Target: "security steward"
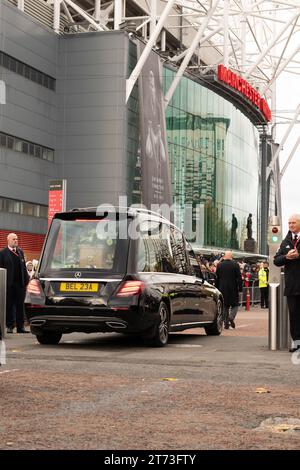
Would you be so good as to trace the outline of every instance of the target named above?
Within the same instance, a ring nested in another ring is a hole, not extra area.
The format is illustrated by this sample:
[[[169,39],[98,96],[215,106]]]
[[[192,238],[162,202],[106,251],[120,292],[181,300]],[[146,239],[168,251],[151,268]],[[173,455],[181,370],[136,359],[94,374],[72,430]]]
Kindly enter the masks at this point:
[[[18,238],[16,234],[10,233],[7,237],[8,246],[0,251],[0,267],[7,269],[7,287],[6,310],[6,319],[7,333],[13,333],[14,323],[14,311],[16,321],[17,333],[30,333],[24,329],[24,302],[26,290],[26,287],[29,281],[29,277],[27,271],[23,251],[18,246]]]
[[[269,270],[267,266],[267,263],[262,263],[259,271],[258,274],[259,287],[261,299],[261,308],[268,308],[268,280]]]
[[[284,266],[285,284],[285,289],[284,294],[287,298],[287,302],[289,311],[290,327],[290,333],[293,341],[293,345],[289,352],[294,352],[298,349],[300,349],[300,241],[300,214],[295,214],[288,219],[289,231],[286,237],[282,242],[281,245],[274,258],[274,264],[277,266]]]

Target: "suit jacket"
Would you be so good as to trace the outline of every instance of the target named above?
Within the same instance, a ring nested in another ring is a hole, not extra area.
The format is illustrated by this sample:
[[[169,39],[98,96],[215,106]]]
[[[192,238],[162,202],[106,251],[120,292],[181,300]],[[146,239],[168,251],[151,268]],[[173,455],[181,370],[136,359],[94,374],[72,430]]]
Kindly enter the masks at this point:
[[[289,296],[300,295],[300,257],[298,259],[290,260],[286,259],[286,255],[290,250],[294,248],[292,237],[292,233],[289,231],[286,237],[282,242],[274,258],[274,264],[277,266],[284,266],[285,286],[284,295]],[[300,240],[297,245],[297,249],[300,256],[300,242]]]
[[[217,265],[216,274],[216,287],[222,292],[224,299],[224,303],[226,307],[231,306],[237,306],[239,303],[239,292],[241,292],[243,287],[241,274],[239,266],[236,261],[230,260],[224,260]]]
[[[11,287],[13,285],[14,275],[14,267],[10,251],[8,246],[0,251],[0,267],[7,269],[7,287]],[[20,260],[21,266],[21,287],[26,287],[29,281],[29,278],[26,267],[24,255],[23,251],[19,248],[17,248],[17,252]]]

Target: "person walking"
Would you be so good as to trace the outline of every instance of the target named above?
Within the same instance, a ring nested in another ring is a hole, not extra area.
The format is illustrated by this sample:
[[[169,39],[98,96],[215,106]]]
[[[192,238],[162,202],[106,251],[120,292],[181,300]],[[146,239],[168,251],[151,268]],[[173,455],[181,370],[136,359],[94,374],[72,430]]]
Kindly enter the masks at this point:
[[[7,333],[13,333],[14,323],[14,312],[15,310],[16,319],[17,333],[30,333],[24,329],[24,303],[26,287],[28,283],[29,279],[25,263],[24,254],[22,250],[18,246],[18,236],[14,233],[10,233],[7,237],[8,246],[0,251],[0,267],[7,269],[7,282],[6,315],[6,319]]]
[[[224,328],[229,330],[229,323],[232,328],[235,328],[235,318],[238,310],[239,300],[239,292],[242,292],[243,284],[239,264],[232,259],[232,251],[227,250],[224,255],[223,261],[218,264],[216,271],[216,286],[221,292],[224,299]]]
[[[281,244],[274,258],[274,264],[279,267],[284,266],[285,286],[284,294],[287,298],[288,310],[289,310],[290,332],[293,343],[289,351],[294,352],[300,348],[300,241],[300,214],[295,214],[289,217],[288,222],[289,230],[287,235]]]

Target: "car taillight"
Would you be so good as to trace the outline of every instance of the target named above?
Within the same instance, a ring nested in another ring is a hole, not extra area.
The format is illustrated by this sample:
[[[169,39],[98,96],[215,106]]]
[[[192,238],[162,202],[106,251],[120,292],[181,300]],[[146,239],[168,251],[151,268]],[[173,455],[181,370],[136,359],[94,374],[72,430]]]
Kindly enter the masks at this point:
[[[141,293],[144,287],[144,283],[142,281],[134,280],[136,281],[132,280],[130,281],[126,281],[120,288],[117,293],[117,296],[120,297],[120,296],[124,297],[136,295]]]
[[[27,286],[27,292],[28,294],[39,295],[41,294],[41,287],[39,282],[37,279],[34,279],[30,280]]]
[[[25,304],[28,304],[32,306],[40,306],[45,304],[45,296],[39,280],[37,279],[31,279],[28,284],[27,287],[26,291]]]

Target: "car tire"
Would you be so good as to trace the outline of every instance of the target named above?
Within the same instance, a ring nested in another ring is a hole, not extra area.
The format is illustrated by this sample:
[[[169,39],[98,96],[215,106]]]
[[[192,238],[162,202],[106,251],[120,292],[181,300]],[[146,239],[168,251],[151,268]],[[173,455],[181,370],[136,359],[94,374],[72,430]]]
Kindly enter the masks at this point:
[[[59,343],[62,336],[62,334],[58,332],[46,332],[44,333],[43,333],[36,335],[37,340],[40,344],[47,345],[56,345]]]
[[[159,321],[155,327],[154,334],[151,338],[147,338],[147,342],[154,347],[163,347],[167,345],[169,336],[170,321],[170,317],[169,310],[167,306],[164,302],[161,302],[159,306]]]
[[[216,308],[217,308],[216,315],[216,317],[213,323],[205,327],[205,331],[207,335],[217,336],[221,334],[223,327],[223,305],[221,301],[222,300],[218,300]]]

